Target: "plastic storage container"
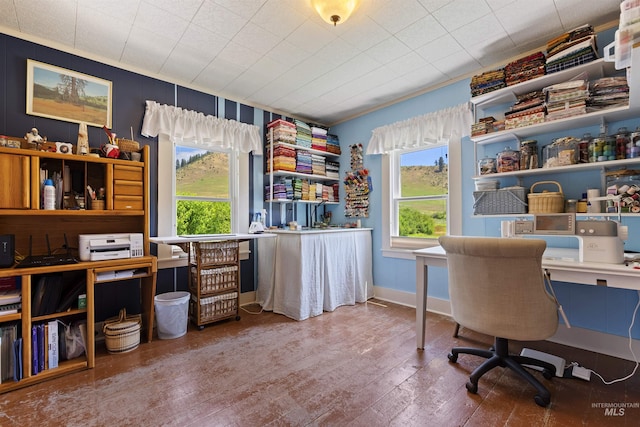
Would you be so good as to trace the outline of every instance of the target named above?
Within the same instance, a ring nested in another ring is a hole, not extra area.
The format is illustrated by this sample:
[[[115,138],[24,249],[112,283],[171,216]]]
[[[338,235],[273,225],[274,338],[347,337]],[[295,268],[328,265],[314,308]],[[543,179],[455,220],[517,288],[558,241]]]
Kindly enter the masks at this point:
[[[156,316],[158,336],[161,339],[170,339],[177,338],[186,334],[188,323],[188,305],[190,296],[190,292],[170,292],[155,296],[154,301]]]
[[[498,154],[496,160],[497,160],[496,169],[498,173],[516,171],[520,170],[520,152],[516,150],[511,149],[510,147],[506,147],[505,149]]]
[[[539,166],[537,140],[527,140],[521,142],[520,149],[520,170],[537,169]]]

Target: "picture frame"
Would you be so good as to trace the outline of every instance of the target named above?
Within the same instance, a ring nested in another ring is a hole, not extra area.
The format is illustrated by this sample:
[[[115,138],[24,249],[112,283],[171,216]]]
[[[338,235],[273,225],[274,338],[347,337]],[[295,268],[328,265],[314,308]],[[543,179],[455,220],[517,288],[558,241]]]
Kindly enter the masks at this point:
[[[91,126],[112,128],[112,82],[85,74],[29,59],[27,60],[26,114],[70,122],[79,123],[85,123]]]

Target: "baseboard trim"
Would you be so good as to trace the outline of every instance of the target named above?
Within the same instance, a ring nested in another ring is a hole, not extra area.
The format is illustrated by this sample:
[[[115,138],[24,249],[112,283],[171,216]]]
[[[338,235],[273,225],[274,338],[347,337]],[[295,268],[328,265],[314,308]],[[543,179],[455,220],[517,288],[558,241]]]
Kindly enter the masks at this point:
[[[575,327],[568,328],[561,324],[553,337],[548,340],[552,342],[627,360],[635,361],[629,347],[629,338],[597,331]],[[377,299],[415,308],[415,293],[401,291],[374,286],[374,295]],[[427,297],[427,311],[451,317],[451,309],[449,301],[443,299]],[[633,339],[631,346],[636,356],[640,358],[640,340]]]

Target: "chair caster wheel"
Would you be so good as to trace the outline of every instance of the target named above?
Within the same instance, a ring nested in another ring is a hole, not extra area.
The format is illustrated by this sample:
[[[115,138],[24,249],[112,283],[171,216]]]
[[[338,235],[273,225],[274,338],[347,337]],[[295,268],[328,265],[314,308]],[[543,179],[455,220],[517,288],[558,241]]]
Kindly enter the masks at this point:
[[[449,353],[448,356],[447,356],[450,362],[455,363],[457,362],[458,355],[457,354]]]
[[[542,372],[544,378],[548,380],[550,380],[554,377],[554,373],[550,370],[545,368]]]
[[[550,403],[550,398],[548,397],[545,398],[539,395],[536,395],[534,398],[535,403],[540,406],[543,407],[547,407]]]
[[[470,381],[469,380],[466,384],[466,386],[467,390],[471,393],[476,394],[478,389],[478,385],[473,383]]]
[[[204,325],[200,325],[196,328],[200,331],[202,331],[204,329]]]
[[[241,318],[238,314],[235,318],[236,321],[239,321]]]

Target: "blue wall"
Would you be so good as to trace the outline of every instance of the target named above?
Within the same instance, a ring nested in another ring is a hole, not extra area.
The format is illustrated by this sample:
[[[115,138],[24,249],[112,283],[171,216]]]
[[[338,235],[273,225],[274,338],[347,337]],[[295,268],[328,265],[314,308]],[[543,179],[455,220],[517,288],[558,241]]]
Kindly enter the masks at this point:
[[[638,301],[638,293],[634,291],[565,283],[554,283],[554,289],[569,318],[570,323],[574,326],[621,336],[627,336],[634,308]],[[330,130],[339,135],[343,151],[349,144],[362,143],[366,149],[373,129],[402,120],[470,101],[469,79],[467,79],[337,125]],[[373,181],[374,191],[371,196],[371,206],[370,217],[362,220],[363,226],[373,227],[373,248],[374,286],[414,293],[415,289],[415,266],[413,261],[382,256],[382,212],[377,207],[382,205],[381,193],[382,155],[371,155],[364,158],[365,167],[369,169]],[[475,185],[471,177],[477,173],[474,161],[474,146],[468,137],[462,140],[462,171],[449,170],[451,174],[457,173],[462,175],[463,219],[463,235],[500,236],[500,218],[474,217],[472,205]],[[598,172],[581,172],[543,176],[527,177],[522,185],[529,188],[534,182],[549,179],[559,181],[567,197],[578,198],[587,188],[600,188],[600,176]],[[432,268],[429,272],[429,296],[448,300],[447,274],[445,269]],[[586,131],[597,136],[600,131],[598,122],[593,127],[574,129],[559,133],[536,136],[539,148],[551,142],[553,138],[568,136],[581,137]],[[640,251],[640,218],[623,217],[623,224],[628,225],[630,237],[625,246],[626,250]],[[621,122],[609,123],[608,135],[615,133],[619,127],[625,126],[632,131],[640,124],[640,118]],[[603,47],[613,39],[614,29],[598,35],[598,46]],[[555,240],[552,244],[577,248],[577,238],[567,238],[564,242]],[[505,145],[486,146],[487,154],[492,155],[504,149]],[[342,210],[334,209],[333,215],[337,222],[345,221]],[[640,338],[640,324],[636,324],[632,332],[633,338]],[[349,159],[342,155],[342,172],[347,169]],[[502,186],[517,184],[506,180]]]

